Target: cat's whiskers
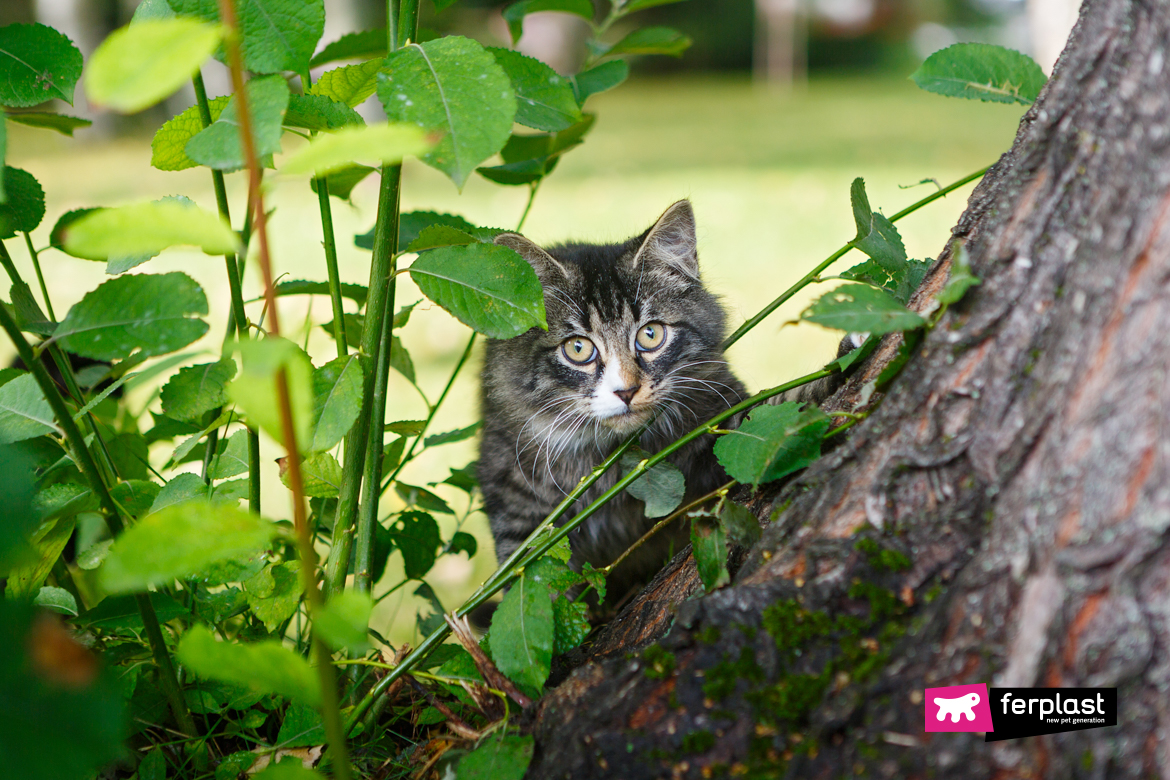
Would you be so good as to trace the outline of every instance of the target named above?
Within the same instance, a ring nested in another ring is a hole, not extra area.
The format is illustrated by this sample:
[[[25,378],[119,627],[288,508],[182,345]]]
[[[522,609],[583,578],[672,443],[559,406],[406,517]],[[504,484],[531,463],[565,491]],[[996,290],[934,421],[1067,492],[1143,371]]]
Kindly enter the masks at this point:
[[[550,423],[546,425],[543,436],[533,428],[533,432],[521,448],[520,441],[525,431],[538,422],[544,413],[560,405],[571,405],[576,398],[571,396],[554,398],[535,411],[521,427],[517,435],[514,447],[516,464],[530,489],[535,490],[533,483],[529,478],[521,460],[522,454],[535,442],[539,442],[533,461],[532,477],[535,478],[539,460],[540,449],[547,440],[560,415]]]
[[[721,386],[735,394],[734,388],[724,383],[711,380],[700,379],[693,377],[676,377],[672,379],[672,384],[684,386],[690,384],[695,384],[700,385],[708,389],[708,391],[718,396],[728,408],[731,408],[734,404],[725,397],[718,387]]]
[[[568,308],[576,312],[579,317],[584,320],[588,320],[588,318],[577,302],[572,299],[566,292],[554,286],[546,285],[543,290],[549,294]]]

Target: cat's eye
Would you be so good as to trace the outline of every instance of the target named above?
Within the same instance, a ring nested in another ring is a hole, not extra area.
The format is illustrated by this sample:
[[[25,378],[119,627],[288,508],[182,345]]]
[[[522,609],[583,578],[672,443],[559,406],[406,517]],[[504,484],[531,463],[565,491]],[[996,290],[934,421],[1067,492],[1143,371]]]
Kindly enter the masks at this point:
[[[663,323],[653,322],[643,326],[636,337],[636,347],[639,352],[650,352],[658,349],[664,342],[666,334],[666,327]]]
[[[562,351],[567,360],[578,365],[585,365],[592,362],[595,358],[597,354],[596,348],[592,341],[587,338],[581,337],[573,337],[562,343]]]

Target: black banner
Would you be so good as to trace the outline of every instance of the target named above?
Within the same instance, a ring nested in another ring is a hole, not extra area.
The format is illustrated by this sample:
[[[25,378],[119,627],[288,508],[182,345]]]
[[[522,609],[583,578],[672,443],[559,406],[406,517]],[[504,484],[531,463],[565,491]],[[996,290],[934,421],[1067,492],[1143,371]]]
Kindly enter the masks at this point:
[[[1117,726],[1117,688],[990,688],[990,707],[995,730],[986,734],[986,742],[1112,726]]]

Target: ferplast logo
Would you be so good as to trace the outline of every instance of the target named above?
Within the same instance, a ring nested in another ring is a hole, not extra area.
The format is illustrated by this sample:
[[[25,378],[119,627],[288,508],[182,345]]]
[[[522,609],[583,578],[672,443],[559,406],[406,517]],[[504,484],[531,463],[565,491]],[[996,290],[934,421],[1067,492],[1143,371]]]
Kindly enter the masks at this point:
[[[927,688],[925,692],[925,731],[930,732],[992,732],[994,728],[989,702],[988,690],[986,684],[969,684],[934,688]]]
[[[925,732],[977,732],[986,734],[985,741],[996,741],[1117,725],[1117,688],[988,688],[986,684],[969,684],[925,689]]]

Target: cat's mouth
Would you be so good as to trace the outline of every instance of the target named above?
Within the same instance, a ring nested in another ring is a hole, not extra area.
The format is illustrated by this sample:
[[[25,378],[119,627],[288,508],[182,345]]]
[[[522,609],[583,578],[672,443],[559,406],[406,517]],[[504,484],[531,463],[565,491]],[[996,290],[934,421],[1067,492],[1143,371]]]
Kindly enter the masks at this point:
[[[651,414],[649,409],[626,409],[628,410],[599,419],[600,423],[621,435],[627,435],[633,432],[649,420]]]

